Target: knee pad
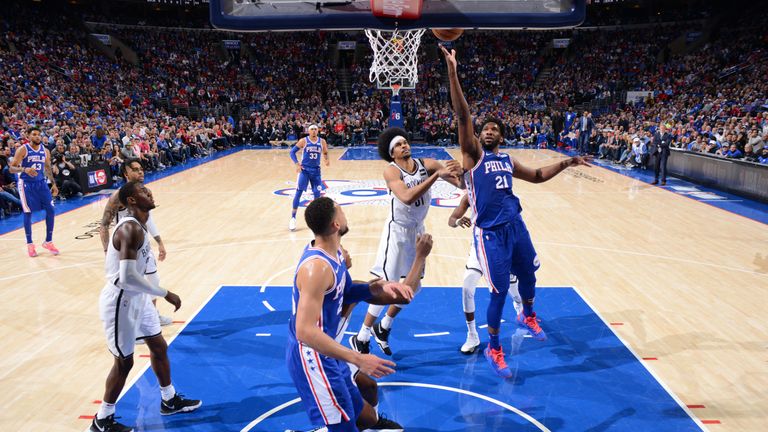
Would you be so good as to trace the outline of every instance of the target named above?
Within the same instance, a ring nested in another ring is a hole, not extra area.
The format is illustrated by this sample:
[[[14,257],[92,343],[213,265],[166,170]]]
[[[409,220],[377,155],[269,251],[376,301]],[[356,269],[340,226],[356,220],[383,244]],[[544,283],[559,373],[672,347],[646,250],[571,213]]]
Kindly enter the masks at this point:
[[[380,316],[385,307],[384,305],[375,305],[371,304],[368,308],[367,313],[377,318]]]

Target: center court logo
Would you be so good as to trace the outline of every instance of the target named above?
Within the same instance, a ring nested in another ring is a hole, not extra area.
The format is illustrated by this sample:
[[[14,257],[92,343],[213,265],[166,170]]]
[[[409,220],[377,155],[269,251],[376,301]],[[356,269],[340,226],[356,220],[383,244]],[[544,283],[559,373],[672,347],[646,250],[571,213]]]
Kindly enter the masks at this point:
[[[354,205],[385,206],[389,205],[389,195],[384,180],[323,180],[324,190],[324,195],[333,199],[341,205]],[[438,180],[431,188],[432,200],[430,205],[438,207],[452,208],[457,206],[462,195],[461,191],[452,185],[442,180]],[[293,187],[276,190],[272,193],[293,199],[295,189],[295,182],[287,182]],[[300,206],[305,207],[313,197],[311,191],[307,190],[302,194]]]

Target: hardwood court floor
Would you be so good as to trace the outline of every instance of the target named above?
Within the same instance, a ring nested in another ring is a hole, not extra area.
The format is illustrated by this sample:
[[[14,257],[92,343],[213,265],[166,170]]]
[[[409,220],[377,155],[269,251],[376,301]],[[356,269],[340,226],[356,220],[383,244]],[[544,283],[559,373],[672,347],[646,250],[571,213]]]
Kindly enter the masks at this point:
[[[700,419],[720,420],[711,431],[762,430],[768,422],[767,320],[764,315],[768,304],[768,231],[765,225],[602,169],[572,168],[546,184],[535,185],[517,181],[514,188],[522,201],[525,219],[542,262],[537,281],[539,286],[574,286],[607,322],[624,323],[613,328],[639,357],[654,357],[647,365],[685,404],[706,406],[691,411]],[[96,306],[103,279],[103,256],[97,236],[78,240],[102,216],[103,200],[57,217],[55,239],[63,254],[54,258],[43,251],[37,259],[26,258],[22,229],[0,237],[0,296],[2,349],[0,359],[0,430],[84,430],[88,422],[77,417],[95,413],[112,360],[106,349]],[[180,294],[184,305],[173,319],[185,321],[203,304],[215,288],[223,284],[290,285],[296,261],[310,233],[300,217],[296,233],[287,232],[290,198],[273,194],[275,190],[291,187],[296,178],[285,150],[240,152],[149,184],[159,206],[153,213],[168,248],[168,257],[159,267],[162,285]],[[437,238],[424,283],[433,286],[460,286],[470,239],[469,231],[447,227],[450,208],[431,208],[426,229]],[[351,230],[343,242],[353,255],[353,277],[364,278],[372,264],[387,208],[381,205],[346,205]],[[381,180],[383,161],[338,161],[344,150],[331,150],[332,166],[324,170],[324,179]],[[563,156],[549,151],[510,150],[520,161],[533,166],[542,166]],[[132,378],[149,360],[137,357]],[[32,227],[38,244],[44,227],[41,223]],[[164,328],[165,337],[173,337],[181,325]],[[160,310],[167,314],[170,308],[160,299]],[[137,346],[137,355],[148,353],[145,346]],[[462,320],[461,310],[451,319]]]

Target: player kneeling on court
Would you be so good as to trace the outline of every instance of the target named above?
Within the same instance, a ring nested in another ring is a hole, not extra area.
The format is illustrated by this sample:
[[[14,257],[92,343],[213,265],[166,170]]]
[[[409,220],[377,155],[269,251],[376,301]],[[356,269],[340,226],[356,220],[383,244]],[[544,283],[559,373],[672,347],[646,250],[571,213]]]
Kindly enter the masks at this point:
[[[92,432],[128,432],[132,429],[115,421],[115,404],[133,365],[133,356],[136,340],[143,339],[150,351],[151,364],[160,385],[161,398],[160,413],[166,415],[193,411],[201,406],[202,401],[186,399],[176,392],[172,383],[166,342],[161,333],[159,317],[152,303],[152,296],[163,297],[178,310],[182,304],[178,295],[152,284],[144,277],[147,264],[154,260],[146,225],[149,213],[155,206],[152,194],[145,186],[137,182],[127,182],[119,191],[120,202],[128,209],[128,214],[117,223],[108,246],[106,261],[107,284],[102,290],[100,298],[100,317],[103,322],[109,349],[115,359],[106,381],[106,389],[101,406],[90,427]]]
[[[316,237],[305,249],[297,267],[292,294],[293,310],[289,323],[289,336],[286,351],[286,362],[290,374],[312,423],[317,426],[325,425],[330,432],[354,432],[374,426],[378,418],[372,406],[363,400],[360,390],[354,384],[348,363],[364,374],[377,378],[393,373],[394,363],[369,354],[360,354],[336,342],[342,324],[342,310],[345,305],[364,301],[375,304],[387,304],[408,303],[413,297],[413,291],[408,285],[379,279],[366,283],[352,283],[340,244],[341,237],[348,232],[347,220],[341,207],[328,197],[321,197],[310,203],[305,212],[305,221]]]

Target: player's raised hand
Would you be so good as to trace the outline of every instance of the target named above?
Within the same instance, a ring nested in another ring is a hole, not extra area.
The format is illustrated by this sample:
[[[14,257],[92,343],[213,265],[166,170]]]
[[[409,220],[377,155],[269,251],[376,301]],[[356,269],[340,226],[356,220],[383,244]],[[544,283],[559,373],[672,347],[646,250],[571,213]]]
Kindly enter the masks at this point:
[[[463,168],[460,162],[454,159],[453,160],[447,161],[445,165],[446,168],[454,175],[458,178],[460,178],[463,173]]]
[[[440,48],[446,60],[446,62],[449,68],[453,68],[455,69],[457,67],[456,52],[453,48],[450,52],[445,48],[445,46],[441,44],[440,43]]]
[[[416,255],[424,258],[428,256],[431,252],[433,244],[432,235],[425,233],[417,237],[416,248]]]
[[[181,306],[181,301],[180,297],[176,294],[170,291],[169,290],[164,298],[164,299],[175,307],[174,312],[178,310]]]
[[[380,378],[395,373],[393,368],[397,365],[392,361],[386,360],[370,354],[363,354],[358,357],[358,361],[354,364],[360,369],[361,372],[374,378]]]

